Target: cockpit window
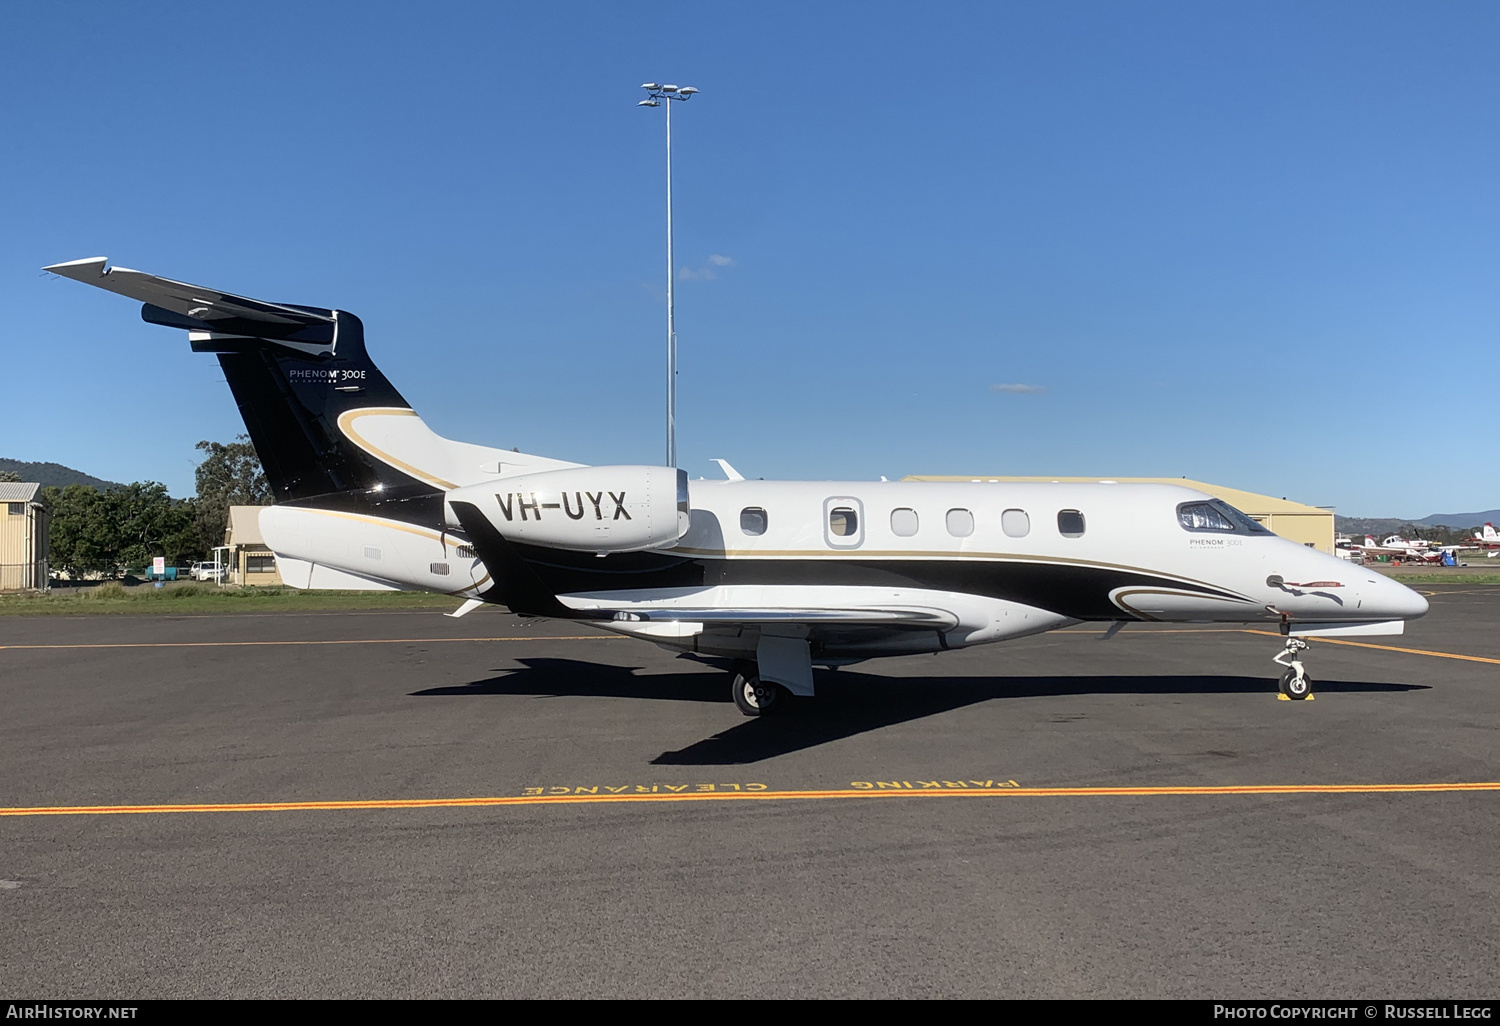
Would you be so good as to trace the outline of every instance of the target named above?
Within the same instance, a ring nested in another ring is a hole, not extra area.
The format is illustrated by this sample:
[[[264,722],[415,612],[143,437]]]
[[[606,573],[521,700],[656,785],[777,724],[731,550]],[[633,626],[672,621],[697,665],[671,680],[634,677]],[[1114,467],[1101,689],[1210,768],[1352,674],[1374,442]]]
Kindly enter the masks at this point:
[[[1223,501],[1215,499],[1208,501],[1183,503],[1178,506],[1178,517],[1180,525],[1187,531],[1247,534],[1266,534],[1270,532],[1262,525]]]

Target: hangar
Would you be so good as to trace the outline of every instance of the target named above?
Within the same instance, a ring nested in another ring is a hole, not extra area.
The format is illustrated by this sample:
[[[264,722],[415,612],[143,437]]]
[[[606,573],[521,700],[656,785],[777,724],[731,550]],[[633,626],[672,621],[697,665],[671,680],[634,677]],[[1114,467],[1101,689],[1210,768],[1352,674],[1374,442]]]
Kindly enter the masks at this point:
[[[1332,555],[1335,541],[1334,507],[1321,507],[1186,478],[1144,477],[1103,478],[1099,477],[1001,476],[944,476],[912,475],[903,480],[987,483],[1081,483],[1102,482],[1172,484],[1199,490],[1228,503],[1264,525],[1275,534]]]
[[[0,590],[44,589],[48,586],[49,522],[47,510],[37,497],[41,486],[37,483],[0,482]]]

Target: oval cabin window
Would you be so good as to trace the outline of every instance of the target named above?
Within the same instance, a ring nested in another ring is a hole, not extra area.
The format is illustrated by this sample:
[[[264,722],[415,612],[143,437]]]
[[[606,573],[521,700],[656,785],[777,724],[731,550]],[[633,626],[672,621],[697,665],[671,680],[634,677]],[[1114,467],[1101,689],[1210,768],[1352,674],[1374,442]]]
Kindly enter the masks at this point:
[[[752,536],[760,536],[766,532],[768,524],[768,517],[764,508],[754,507],[742,509],[740,516],[740,525],[743,533]]]
[[[891,516],[891,529],[894,534],[901,537],[910,537],[917,534],[919,526],[918,516],[915,510],[907,508],[899,508],[892,511]]]
[[[947,512],[946,519],[946,526],[949,534],[955,537],[969,537],[974,531],[974,520],[972,512],[966,509],[952,509]]]
[[[1083,536],[1085,532],[1085,517],[1079,510],[1063,510],[1058,513],[1057,520],[1059,533],[1066,537],[1074,538]]]
[[[1001,522],[1002,530],[1006,536],[1014,538],[1027,537],[1030,527],[1028,514],[1024,510],[1016,509],[1008,509],[1002,512]]]

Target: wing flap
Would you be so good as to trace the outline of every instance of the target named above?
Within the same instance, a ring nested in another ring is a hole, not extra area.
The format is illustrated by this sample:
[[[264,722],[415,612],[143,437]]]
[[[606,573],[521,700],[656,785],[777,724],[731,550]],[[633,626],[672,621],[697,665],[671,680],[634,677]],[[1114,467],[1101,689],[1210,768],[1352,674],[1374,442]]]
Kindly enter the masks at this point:
[[[803,609],[789,608],[730,608],[634,607],[618,610],[597,610],[598,618],[624,622],[691,622],[725,624],[786,624],[919,627],[938,629],[950,629],[957,626],[957,617],[944,610],[920,607],[899,608]]]

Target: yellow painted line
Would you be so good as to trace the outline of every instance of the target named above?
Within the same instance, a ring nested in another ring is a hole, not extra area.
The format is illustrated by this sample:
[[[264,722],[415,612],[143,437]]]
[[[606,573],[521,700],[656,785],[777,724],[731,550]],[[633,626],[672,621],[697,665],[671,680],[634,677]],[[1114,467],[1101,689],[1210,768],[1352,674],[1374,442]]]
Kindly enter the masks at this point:
[[[157,648],[200,647],[235,647],[404,644],[504,642],[565,641],[620,641],[629,639],[622,636],[604,635],[582,636],[540,636],[518,637],[371,639],[361,640],[277,640],[214,642],[49,644],[0,645],[0,649],[21,649],[44,650]]]
[[[1500,791],[1500,781],[1411,784],[1267,785],[1120,787],[1090,787],[902,790],[848,789],[597,795],[588,794],[409,799],[202,804],[20,807],[0,808],[0,817],[27,817],[69,815],[120,815],[137,814],[381,810],[583,804],[731,801],[760,801],[959,797],[1051,798],[1064,797],[1153,797],[1176,796],[1201,797],[1256,795],[1422,793]]]
[[[1500,665],[1500,658],[1485,657],[1462,654],[1350,641],[1342,639],[1312,637],[1303,639],[1323,643],[1356,647],[1410,654]],[[1281,637],[1280,633],[1256,630],[1245,630],[1246,633],[1276,637]]]
[[[1365,648],[1410,654],[1500,665],[1500,658],[1487,657],[1359,642],[1333,638],[1310,637],[1302,640],[1331,644]],[[1161,634],[1240,633],[1279,638],[1284,637],[1278,632],[1247,628],[1186,628],[1182,629],[1163,629],[1139,630],[1132,632],[1120,631],[1115,636],[1137,638]],[[1104,634],[1106,631],[1070,629],[1062,632],[1076,634]]]

